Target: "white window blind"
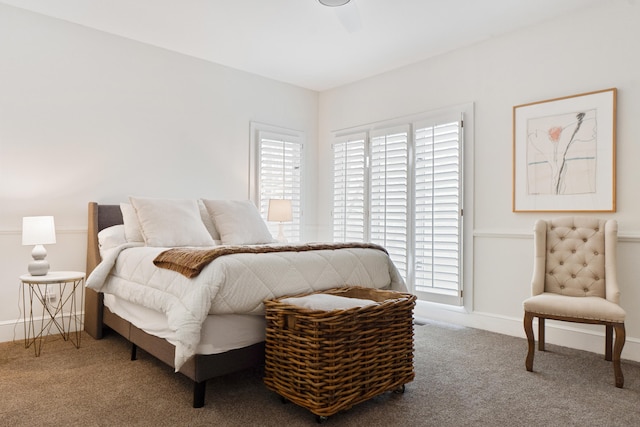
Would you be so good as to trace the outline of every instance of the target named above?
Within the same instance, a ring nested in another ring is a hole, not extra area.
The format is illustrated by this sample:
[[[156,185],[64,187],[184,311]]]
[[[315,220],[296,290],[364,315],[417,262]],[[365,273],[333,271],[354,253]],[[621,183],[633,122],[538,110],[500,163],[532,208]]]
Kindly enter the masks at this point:
[[[428,291],[458,297],[461,280],[461,195],[461,163],[460,142],[461,131],[459,120],[440,124],[424,125],[417,125],[415,131],[415,251],[414,259],[415,267],[415,292]]]
[[[337,242],[360,242],[365,241],[365,194],[366,172],[365,134],[357,134],[334,142],[334,159],[333,170],[334,174],[333,191],[333,239]]]
[[[259,207],[261,214],[267,220],[269,199],[289,199],[292,203],[293,221],[283,223],[285,236],[291,242],[301,241],[301,182],[302,142],[299,136],[282,134],[266,131],[258,131],[258,146],[259,160],[258,164],[259,190]],[[272,235],[277,236],[279,224],[267,222]]]
[[[423,299],[457,305],[462,304],[462,234],[463,167],[462,154],[463,138],[460,111],[434,119],[423,116],[400,126],[386,127],[376,123],[376,128],[338,137],[334,144],[334,184],[333,213],[334,237],[335,241],[362,240],[383,245],[410,289]]]
[[[379,244],[386,248],[399,271],[405,278],[407,273],[408,211],[408,140],[409,134],[408,127],[403,129],[392,129],[385,132],[374,134],[371,139],[370,190],[370,241]]]

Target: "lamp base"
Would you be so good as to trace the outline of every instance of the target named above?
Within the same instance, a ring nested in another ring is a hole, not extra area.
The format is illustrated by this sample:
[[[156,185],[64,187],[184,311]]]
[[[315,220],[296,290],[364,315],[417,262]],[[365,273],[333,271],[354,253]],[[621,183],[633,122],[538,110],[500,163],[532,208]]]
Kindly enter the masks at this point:
[[[280,222],[279,225],[279,232],[277,237],[277,241],[280,243],[287,243],[288,241],[284,234],[284,228],[282,222]]]
[[[33,261],[30,262],[28,268],[29,273],[33,276],[42,276],[47,274],[49,270],[50,266],[47,260],[45,259],[47,254],[46,249],[41,245],[37,245],[33,248],[32,253]]]
[[[50,266],[47,260],[34,260],[29,263],[28,268],[28,272],[33,276],[43,276],[47,274],[49,270]]]

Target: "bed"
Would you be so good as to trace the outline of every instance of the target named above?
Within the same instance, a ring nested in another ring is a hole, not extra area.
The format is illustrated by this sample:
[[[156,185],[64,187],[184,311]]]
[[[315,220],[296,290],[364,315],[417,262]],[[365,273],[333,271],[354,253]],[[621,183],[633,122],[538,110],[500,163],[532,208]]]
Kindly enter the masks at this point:
[[[132,343],[132,360],[137,348],[141,348],[193,381],[193,408],[204,407],[206,384],[208,379],[261,365],[264,361],[264,299],[292,295],[339,286],[359,285],[406,291],[404,282],[383,249],[365,246],[349,248],[307,247],[304,252],[290,252],[285,248],[274,248],[270,244],[243,243],[243,235],[251,226],[245,225],[229,234],[228,224],[248,217],[234,209],[227,209],[226,216],[212,216],[221,233],[206,223],[207,210],[199,205],[200,218],[218,249],[244,247],[251,249],[266,247],[274,253],[225,253],[218,258],[202,263],[195,274],[163,265],[161,257],[174,251],[193,250],[179,241],[185,235],[185,230],[174,230],[176,242],[154,241],[153,224],[146,223],[141,213],[147,208],[154,212],[164,212],[171,209],[159,209],[156,200],[137,199],[131,201],[139,203],[137,227],[148,228],[144,243],[124,243],[105,250],[104,233],[120,227],[127,227],[125,204],[101,205],[91,201],[88,206],[87,283],[85,302],[85,332],[98,340],[109,330],[115,331]],[[158,293],[162,285],[162,296],[170,291],[178,294],[165,299],[135,294],[142,288]],[[169,215],[164,219],[181,226],[189,222]],[[349,263],[359,263],[348,276],[341,273]],[[139,266],[128,276],[119,270],[131,265]],[[137,284],[140,269],[148,276]],[[302,258],[304,268],[295,265]],[[219,203],[229,208],[231,201]],[[345,258],[334,256],[345,253]],[[244,210],[250,204],[241,204]],[[251,221],[259,227],[253,216]],[[190,311],[183,307],[196,307]]]

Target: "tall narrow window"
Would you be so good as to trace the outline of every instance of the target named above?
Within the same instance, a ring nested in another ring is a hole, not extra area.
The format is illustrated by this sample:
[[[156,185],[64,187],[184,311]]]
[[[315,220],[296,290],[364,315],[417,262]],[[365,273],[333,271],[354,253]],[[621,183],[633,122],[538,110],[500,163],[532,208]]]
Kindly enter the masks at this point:
[[[286,199],[291,200],[293,221],[283,223],[285,237],[291,242],[301,241],[301,218],[302,214],[301,193],[301,171],[303,146],[301,133],[269,127],[262,125],[254,125],[256,152],[255,172],[257,176],[256,187],[253,192],[261,214],[266,222],[268,213],[269,199]],[[273,235],[277,237],[279,224],[267,222],[269,228]]]
[[[414,259],[415,269],[415,292],[428,292],[452,296],[455,300],[459,295],[459,288],[461,281],[461,205],[462,201],[461,180],[461,155],[460,151],[461,135],[460,121],[435,124],[417,124],[415,130],[415,251]]]
[[[407,273],[408,231],[408,142],[409,135],[408,127],[398,129],[390,129],[384,132],[374,134],[371,139],[370,194],[370,238],[371,242],[380,244],[386,248],[399,271],[405,278]]]
[[[365,185],[366,181],[365,146],[365,134],[356,134],[336,141],[333,147],[334,151],[333,214],[333,240],[339,242],[345,242],[354,241],[361,242],[365,240],[364,220],[365,216]]]

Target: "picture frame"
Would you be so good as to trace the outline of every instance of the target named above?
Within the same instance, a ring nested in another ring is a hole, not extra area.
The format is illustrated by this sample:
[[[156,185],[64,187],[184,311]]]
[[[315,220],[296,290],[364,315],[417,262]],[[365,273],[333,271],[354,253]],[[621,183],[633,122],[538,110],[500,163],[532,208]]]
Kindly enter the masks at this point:
[[[572,212],[576,211],[593,212],[616,212],[616,106],[617,88],[602,90],[519,105],[513,107],[513,161],[512,212]]]

